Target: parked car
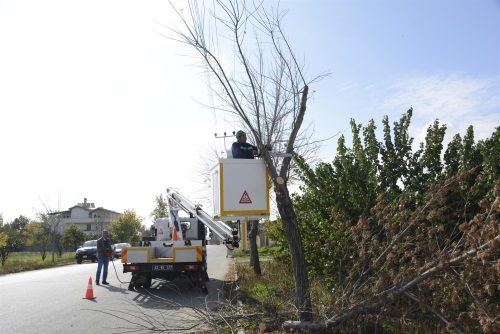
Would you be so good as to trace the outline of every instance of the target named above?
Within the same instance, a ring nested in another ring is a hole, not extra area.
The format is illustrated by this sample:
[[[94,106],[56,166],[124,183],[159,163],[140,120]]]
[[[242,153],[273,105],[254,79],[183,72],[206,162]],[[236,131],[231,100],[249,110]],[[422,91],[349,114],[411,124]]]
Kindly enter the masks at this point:
[[[132,247],[131,244],[127,243],[118,243],[113,245],[114,253],[114,258],[121,258],[122,252],[122,248],[125,247]]]
[[[97,240],[89,240],[84,242],[82,246],[79,247],[76,251],[75,255],[77,263],[80,264],[84,261],[88,260],[92,262],[93,263],[97,261]]]

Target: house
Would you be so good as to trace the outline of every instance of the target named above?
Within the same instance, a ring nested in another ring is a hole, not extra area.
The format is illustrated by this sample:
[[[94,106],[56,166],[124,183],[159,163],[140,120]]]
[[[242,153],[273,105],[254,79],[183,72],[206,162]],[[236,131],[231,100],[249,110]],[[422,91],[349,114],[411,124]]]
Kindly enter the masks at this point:
[[[55,213],[60,218],[59,229],[61,233],[72,224],[73,224],[82,230],[86,234],[93,234],[100,235],[102,230],[110,228],[110,222],[118,217],[121,213],[103,208],[104,207],[95,207],[95,203],[87,200],[87,198],[84,198],[84,202],[69,208],[68,210]]]

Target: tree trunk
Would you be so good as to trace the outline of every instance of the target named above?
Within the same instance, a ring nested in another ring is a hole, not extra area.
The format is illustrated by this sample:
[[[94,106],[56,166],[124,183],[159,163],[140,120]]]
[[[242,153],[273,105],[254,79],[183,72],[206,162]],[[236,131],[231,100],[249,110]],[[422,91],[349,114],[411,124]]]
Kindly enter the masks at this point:
[[[302,241],[298,225],[298,221],[293,206],[286,183],[282,185],[275,183],[275,190],[278,209],[281,217],[287,239],[290,252],[296,291],[296,305],[299,310],[299,316],[301,321],[312,321],[312,310],[309,287],[307,268],[303,248]]]
[[[251,223],[252,228],[249,234],[250,248],[250,264],[253,266],[254,272],[257,276],[261,276],[262,274],[261,270],[259,257],[258,253],[257,244],[256,240],[258,235],[258,227],[259,221],[257,220],[253,220],[255,221],[250,221],[247,223]]]
[[[8,253],[3,251],[4,250],[0,250],[0,254],[2,267],[4,267],[4,265],[7,259],[8,255]]]
[[[55,230],[52,236],[52,263],[55,263]]]

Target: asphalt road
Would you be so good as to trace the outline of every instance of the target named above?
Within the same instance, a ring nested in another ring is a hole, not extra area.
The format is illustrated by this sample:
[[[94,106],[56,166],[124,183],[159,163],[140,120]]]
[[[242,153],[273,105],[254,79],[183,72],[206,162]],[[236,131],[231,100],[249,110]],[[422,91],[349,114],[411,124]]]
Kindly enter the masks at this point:
[[[221,292],[224,287],[224,277],[233,258],[226,258],[226,247],[222,245],[207,246],[208,272],[210,280],[207,284],[209,295],[203,294],[200,288],[191,288],[187,280],[178,279],[171,282],[154,280],[150,289],[140,289],[136,292],[128,291],[128,283],[132,275],[122,273],[122,263],[118,260],[110,262],[108,278],[109,286],[96,286],[94,281],[97,263],[86,263],[35,271],[0,276],[0,334],[18,333],[67,333],[150,333],[149,328],[163,329],[170,333],[186,333],[195,332],[196,328],[203,323],[203,312],[218,306],[221,301]],[[92,277],[94,300],[84,299],[87,289],[89,277]]]

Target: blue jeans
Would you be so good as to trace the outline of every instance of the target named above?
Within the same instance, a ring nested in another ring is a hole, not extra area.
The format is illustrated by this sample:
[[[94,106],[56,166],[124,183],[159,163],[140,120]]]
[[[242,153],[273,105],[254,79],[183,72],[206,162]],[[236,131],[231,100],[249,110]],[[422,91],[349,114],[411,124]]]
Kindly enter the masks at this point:
[[[101,257],[103,258],[98,258],[98,265],[96,275],[96,283],[99,283],[101,273],[101,269],[103,269],[103,274],[102,278],[103,278],[102,282],[106,282],[107,277],[108,273],[109,257]]]

